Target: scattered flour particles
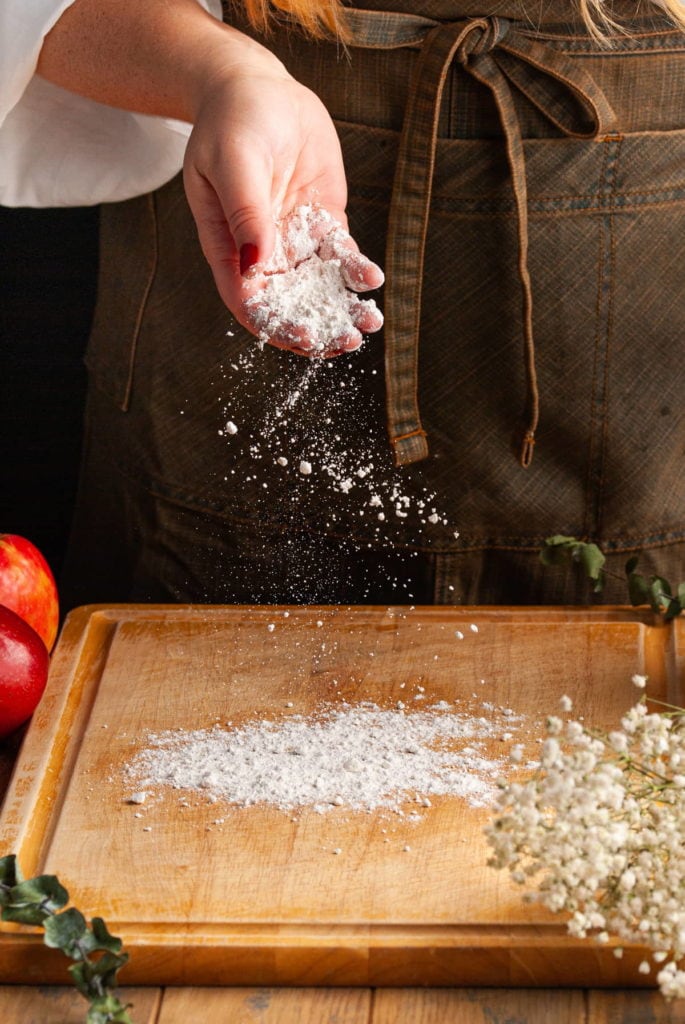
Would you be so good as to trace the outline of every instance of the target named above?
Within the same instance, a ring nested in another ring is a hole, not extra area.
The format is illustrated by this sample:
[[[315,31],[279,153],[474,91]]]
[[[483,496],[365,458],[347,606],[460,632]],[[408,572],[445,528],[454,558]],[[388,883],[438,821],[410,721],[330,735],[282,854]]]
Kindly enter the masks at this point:
[[[217,403],[218,466],[224,448],[223,481],[231,516],[258,521],[245,556],[245,575],[230,563],[226,572],[219,557],[212,565],[213,597],[224,603],[337,604],[360,600],[375,604],[431,600],[420,554],[433,546],[442,552],[455,549],[459,531],[443,506],[442,488],[450,473],[436,448],[436,459],[396,468],[387,434],[383,344],[373,333],[355,352],[326,357],[327,346],[299,356],[244,337],[228,342],[211,400]],[[283,305],[295,300],[309,273],[318,280],[309,301],[315,313],[326,305],[317,289],[323,282],[313,270],[316,260],[330,263],[337,276],[332,294],[347,317],[349,297],[362,304],[354,288],[364,274],[365,258],[349,251],[347,234],[326,222],[326,212],[303,206],[288,222],[272,264],[270,286],[283,292],[264,315],[285,315]],[[297,288],[289,286],[288,275],[293,267],[302,268]],[[220,493],[213,503],[220,516],[224,510]],[[215,549],[223,557],[222,543]]]
[[[161,786],[187,791],[194,790],[241,807],[265,803],[286,811],[311,806],[320,813],[341,806],[360,812],[383,808],[401,814],[408,803],[413,809],[431,806],[431,796],[457,796],[473,806],[485,806],[493,801],[498,778],[506,771],[507,757],[486,757],[482,740],[502,737],[502,724],[490,710],[487,717],[467,715],[442,702],[426,710],[409,712],[403,706],[388,710],[367,702],[355,705],[325,705],[309,718],[294,714],[279,720],[259,720],[236,729],[218,726],[196,731],[170,731],[148,736],[148,747],[137,754],[125,771],[138,792]],[[508,708],[507,728],[514,729],[517,719]]]

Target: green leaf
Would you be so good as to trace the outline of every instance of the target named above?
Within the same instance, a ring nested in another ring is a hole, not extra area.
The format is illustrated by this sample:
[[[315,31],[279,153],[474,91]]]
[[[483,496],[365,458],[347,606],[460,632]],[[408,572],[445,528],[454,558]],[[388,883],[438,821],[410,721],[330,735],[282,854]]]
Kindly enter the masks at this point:
[[[95,917],[90,928],[82,912],[72,907],[57,914],[68,902],[68,892],[53,875],[42,875],[25,881],[14,854],[0,858],[0,895],[1,919],[8,921],[43,926],[45,945],[58,949],[76,961],[68,969],[76,988],[91,1003],[86,1019],[89,1024],[133,1024],[127,1009],[111,991],[115,986],[118,971],[128,962],[128,954],[121,952],[122,944],[121,939],[111,934],[102,918]],[[95,962],[88,958],[93,951],[101,954]]]
[[[68,970],[77,989],[85,998],[89,999],[100,994],[93,988],[92,973],[91,969],[92,965],[88,962],[78,962],[70,966]]]
[[[650,603],[650,582],[645,576],[639,573],[631,572],[628,577],[628,588],[630,601],[633,606],[637,606]]]
[[[89,938],[89,951],[101,950],[115,953],[119,953],[122,947],[122,940],[109,932],[103,919],[99,917],[92,918],[92,934]]]
[[[80,992],[90,998],[100,997],[106,994],[105,990],[116,986],[117,971],[128,962],[128,954],[124,953],[118,955],[107,952],[97,961],[88,961],[75,964],[69,967],[69,972]]]
[[[16,856],[12,854],[0,858],[0,886],[5,886],[11,888],[24,880],[22,875],[20,869]]]
[[[573,560],[573,552],[579,543],[576,538],[563,535],[555,535],[545,539],[543,547],[540,552],[540,559],[542,563],[547,566],[556,566],[570,564]]]
[[[1,915],[3,920],[29,924],[42,924],[45,919],[68,902],[68,892],[58,881],[56,877],[51,875],[45,875],[20,882],[10,889]]]
[[[10,892],[11,901],[18,903],[32,903],[49,905],[51,909],[59,909],[67,903],[69,898],[67,890],[61,885],[56,876],[52,875],[42,875],[21,882],[14,886]]]
[[[651,606],[654,611],[660,614],[664,613],[667,609],[670,602],[670,585],[660,577],[655,576],[651,578],[649,588],[649,601]]]
[[[682,613],[683,607],[681,601],[677,598],[671,598],[670,602],[664,614],[664,619],[667,623]]]
[[[117,1024],[132,1024],[131,1019],[127,1012],[129,1004],[125,1005],[114,995],[110,993],[105,996],[94,999],[86,1017],[87,1024],[109,1024],[109,1022],[117,1022]]]
[[[546,539],[539,557],[543,565],[554,566],[580,564],[588,577],[595,582],[594,591],[602,590],[603,582],[603,575],[602,571],[606,560],[604,555],[596,544],[583,542],[574,537],[562,535],[555,535]]]
[[[82,913],[73,907],[59,914],[48,918],[44,924],[44,941],[47,946],[59,949],[73,959],[83,959],[83,951],[79,948],[79,944],[87,934],[87,927],[86,920]]]
[[[94,972],[105,988],[114,988],[117,983],[117,972],[127,963],[129,958],[127,953],[116,954],[105,952],[101,958],[94,965]]]
[[[630,576],[635,570],[639,561],[639,555],[634,555],[626,562],[625,569],[626,576]]]
[[[677,598],[682,607],[685,607],[685,582],[678,585],[676,592]]]
[[[596,582],[595,590],[601,590],[601,575],[606,559],[603,553],[596,544],[583,544],[579,545],[578,558],[588,577]]]

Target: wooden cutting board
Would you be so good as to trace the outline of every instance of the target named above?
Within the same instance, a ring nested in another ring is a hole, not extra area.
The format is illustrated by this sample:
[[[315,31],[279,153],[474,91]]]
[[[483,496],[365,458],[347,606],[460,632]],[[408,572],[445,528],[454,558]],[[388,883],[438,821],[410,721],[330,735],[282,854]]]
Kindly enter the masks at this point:
[[[121,772],[153,731],[203,728],[230,720],[234,725],[315,711],[323,705],[367,701],[391,708],[415,695],[486,714],[508,707],[521,717],[519,737],[534,758],[546,714],[557,713],[562,693],[574,701],[574,714],[599,727],[611,727],[638,696],[630,677],[637,672],[650,676],[650,695],[677,703],[682,690],[683,629],[654,624],[650,613],[631,609],[477,608],[282,608],[145,605],[81,608],[70,615],[53,656],[49,686],[25,738],[0,820],[0,854],[17,853],[24,874],[56,873],[84,914],[102,916],[132,955],[121,979],[128,984],[632,986],[646,983],[636,970],[639,949],[617,960],[608,949],[567,937],[563,920],[522,901],[521,890],[487,864],[488,848],[481,831],[492,813],[456,797],[435,798],[416,820],[338,807],[323,815],[307,809],[295,815],[269,806],[235,807],[161,788],[143,808],[128,802],[132,787]],[[64,982],[64,960],[42,946],[38,933],[7,924],[0,926],[0,982]],[[502,736],[487,741],[492,755],[502,754]]]

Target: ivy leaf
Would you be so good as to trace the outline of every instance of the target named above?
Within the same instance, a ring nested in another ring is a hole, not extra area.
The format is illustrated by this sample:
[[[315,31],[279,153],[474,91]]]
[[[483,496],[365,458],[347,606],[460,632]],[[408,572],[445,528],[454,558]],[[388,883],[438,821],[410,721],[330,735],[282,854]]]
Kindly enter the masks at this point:
[[[112,935],[109,931],[103,919],[99,917],[93,917],[91,924],[92,931],[87,940],[88,948],[89,952],[99,950],[108,951],[115,954],[119,953],[122,947],[122,940],[118,937]]]
[[[649,592],[651,606],[654,611],[660,614],[665,612],[670,604],[671,590],[669,583],[661,577],[653,576],[650,581]]]
[[[83,959],[83,950],[79,948],[79,944],[87,934],[87,925],[86,920],[82,913],[75,908],[71,908],[59,914],[49,917],[44,923],[44,941],[47,946],[59,949],[74,960]]]
[[[19,883],[10,889],[7,902],[2,911],[2,920],[28,924],[42,924],[46,917],[50,916],[57,910],[65,906],[69,898],[67,890],[62,886],[54,875],[42,875]]]
[[[129,958],[127,953],[116,954],[105,952],[101,958],[94,965],[94,972],[98,979],[105,988],[114,988],[117,983],[117,973],[128,961]]]
[[[77,989],[85,998],[90,999],[93,994],[97,996],[101,994],[93,990],[92,965],[90,962],[80,962],[71,965],[68,969],[74,983]]]
[[[650,603],[650,581],[643,575],[633,571],[628,574],[628,588],[630,601],[633,606],[637,606]]]
[[[676,595],[681,607],[685,607],[685,583],[681,583],[677,588]]]
[[[14,854],[0,858],[0,895],[1,919],[31,925],[42,925],[45,945],[60,950],[75,961],[68,969],[76,988],[90,1002],[86,1024],[133,1024],[127,1009],[111,991],[115,987],[117,973],[129,960],[128,954],[121,952],[122,940],[111,934],[102,918],[96,917],[89,926],[83,914],[75,908],[69,908],[58,913],[68,903],[69,894],[54,875],[42,875],[25,881]],[[93,951],[102,954],[94,961],[88,957]]]
[[[20,870],[16,855],[12,854],[0,858],[0,886],[12,888],[24,880]]]
[[[586,574],[594,583],[594,591],[601,591],[603,586],[603,569],[606,559],[604,554],[596,544],[583,542],[574,537],[563,535],[555,535],[546,539],[543,547],[540,552],[540,559],[543,565],[552,566],[580,564]]]
[[[128,961],[128,954],[124,953],[119,955],[107,952],[96,962],[88,961],[75,964],[69,967],[69,971],[76,986],[80,992],[88,998],[98,998],[105,995],[105,989],[115,987],[117,973]]]
[[[672,598],[664,614],[664,620],[667,622],[680,615],[683,610],[683,603],[676,597]]]
[[[604,555],[597,545],[593,544],[583,544],[579,545],[578,558],[588,577],[595,582],[594,591],[601,591],[603,585],[602,576],[602,572],[606,559]]]
[[[545,539],[544,545],[540,552],[540,559],[543,565],[550,566],[569,565],[573,560],[573,552],[578,543],[576,538],[563,535],[555,535]]]
[[[132,1024],[131,1018],[127,1012],[128,1006],[124,1006],[115,995],[110,994],[93,1000],[89,1009],[86,1019],[87,1024]]]

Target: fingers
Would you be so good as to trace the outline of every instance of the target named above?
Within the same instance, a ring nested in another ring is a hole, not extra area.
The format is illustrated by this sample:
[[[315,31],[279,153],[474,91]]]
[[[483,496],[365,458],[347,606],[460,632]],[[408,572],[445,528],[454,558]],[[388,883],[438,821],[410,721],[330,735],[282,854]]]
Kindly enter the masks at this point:
[[[357,292],[378,285],[383,279],[382,270],[360,253],[352,238],[326,210],[311,204],[304,204],[281,222],[273,261],[262,266],[242,309],[246,324],[264,342],[289,351],[313,357],[324,358],[356,350],[362,343],[364,335],[381,329],[383,318],[374,301],[358,299]]]
[[[271,204],[271,181],[267,178],[263,161],[250,159],[243,161],[238,157],[215,168],[211,183],[188,159],[184,172],[185,190],[196,224],[201,247],[211,269],[220,295],[227,306],[234,312],[245,298],[245,281],[258,274],[259,266],[272,256],[276,239],[276,229]]]
[[[352,330],[347,334],[331,340],[328,347],[323,349],[314,344],[311,340],[300,333],[290,325],[282,325],[269,336],[269,344],[277,348],[288,351],[296,355],[322,359],[332,358],[355,351],[363,344],[363,336],[358,330]],[[297,343],[293,340],[297,336]]]
[[[384,320],[383,315],[376,305],[372,300],[359,300],[350,304],[350,315],[351,319],[358,331],[368,334],[374,333],[382,328]]]
[[[381,286],[384,281],[384,275],[380,267],[361,253],[350,234],[334,221],[330,229],[321,240],[318,249],[319,254],[323,260],[336,259],[340,261],[341,271],[346,284],[349,288],[357,292],[375,289]]]

